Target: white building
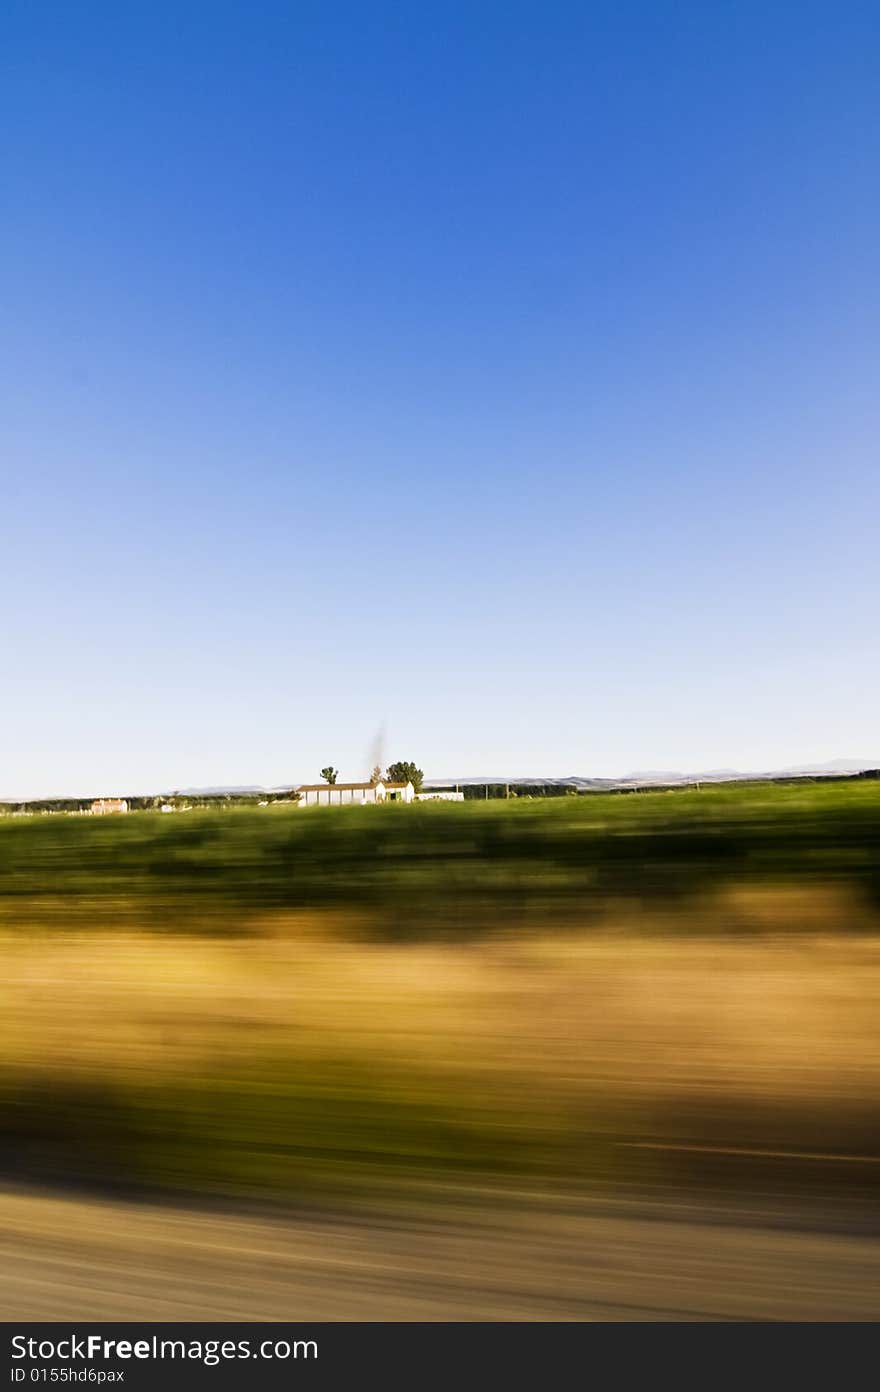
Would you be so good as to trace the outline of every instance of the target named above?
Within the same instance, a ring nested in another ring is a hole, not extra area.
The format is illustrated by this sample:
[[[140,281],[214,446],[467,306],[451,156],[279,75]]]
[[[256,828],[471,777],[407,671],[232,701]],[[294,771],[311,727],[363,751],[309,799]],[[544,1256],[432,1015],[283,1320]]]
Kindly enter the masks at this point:
[[[461,791],[431,790],[427,790],[415,795],[417,800],[439,800],[460,802],[464,800],[465,794]]]
[[[127,813],[129,809],[127,800],[119,798],[99,798],[92,802],[90,810],[92,815],[104,815],[112,813]]]
[[[374,783],[345,783],[301,785],[296,789],[301,806],[324,806],[363,805],[393,801],[411,803],[415,797],[413,783],[388,783],[381,781]]]

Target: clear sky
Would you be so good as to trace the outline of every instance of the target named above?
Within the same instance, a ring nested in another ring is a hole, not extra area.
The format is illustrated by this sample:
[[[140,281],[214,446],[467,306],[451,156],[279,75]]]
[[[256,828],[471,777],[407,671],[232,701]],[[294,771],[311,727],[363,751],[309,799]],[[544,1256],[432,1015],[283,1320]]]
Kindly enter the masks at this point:
[[[358,778],[383,723],[386,758],[413,757],[429,776],[612,774],[647,768],[769,767],[836,757],[880,758],[878,604],[880,593],[880,88],[880,6],[867,3],[758,0],[355,4],[7,0],[0,23],[0,527],[4,573],[0,795],[75,794],[314,779],[327,761]]]

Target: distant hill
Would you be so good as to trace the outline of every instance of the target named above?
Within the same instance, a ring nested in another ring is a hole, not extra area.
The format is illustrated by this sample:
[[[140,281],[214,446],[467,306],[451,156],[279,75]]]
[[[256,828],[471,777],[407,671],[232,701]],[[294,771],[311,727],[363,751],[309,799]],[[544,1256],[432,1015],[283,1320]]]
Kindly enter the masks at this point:
[[[177,789],[167,792],[166,796],[196,796],[207,797],[245,795],[253,795],[267,791],[262,785],[223,785],[225,786],[191,787]]]
[[[703,783],[719,783],[741,781],[770,781],[783,778],[848,777],[875,771],[880,767],[880,760],[835,759],[822,763],[791,766],[775,770],[747,771],[732,769],[718,769],[690,772],[675,770],[638,770],[618,777],[600,778],[573,775],[562,777],[518,777],[513,775],[471,776],[455,779],[425,779],[424,788],[472,787],[515,785],[519,787],[569,787],[576,791],[596,791],[643,787],[664,787],[687,786]]]

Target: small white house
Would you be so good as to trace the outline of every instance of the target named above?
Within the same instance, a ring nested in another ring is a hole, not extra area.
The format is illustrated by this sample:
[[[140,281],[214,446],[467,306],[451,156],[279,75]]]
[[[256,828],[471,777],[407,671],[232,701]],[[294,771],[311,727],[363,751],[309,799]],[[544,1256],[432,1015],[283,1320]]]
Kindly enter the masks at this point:
[[[388,783],[381,781],[374,783],[345,783],[301,785],[297,788],[300,806],[326,806],[363,805],[396,801],[411,803],[415,797],[413,783]]]
[[[92,802],[90,810],[92,815],[103,815],[115,813],[127,813],[129,809],[127,800],[119,798],[99,798]]]

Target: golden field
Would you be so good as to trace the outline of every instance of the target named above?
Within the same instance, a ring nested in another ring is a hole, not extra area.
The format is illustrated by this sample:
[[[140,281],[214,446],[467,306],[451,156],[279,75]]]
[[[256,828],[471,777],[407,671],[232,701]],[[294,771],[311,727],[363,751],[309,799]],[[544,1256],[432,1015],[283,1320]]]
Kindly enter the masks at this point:
[[[737,887],[672,911],[617,904],[586,931],[524,932],[457,944],[377,942],[362,915],[304,912],[263,915],[238,936],[164,935],[125,930],[4,936],[0,1021],[5,1159],[9,1173],[294,1200],[344,1192],[353,1198],[403,1186],[426,1188],[475,1179],[582,1187],[654,1183],[762,1184],[862,1190],[880,1165],[872,1121],[880,1091],[880,933],[870,932],[871,910],[849,890]]]

